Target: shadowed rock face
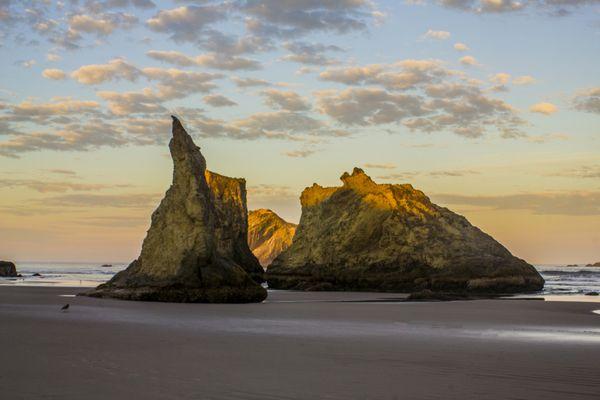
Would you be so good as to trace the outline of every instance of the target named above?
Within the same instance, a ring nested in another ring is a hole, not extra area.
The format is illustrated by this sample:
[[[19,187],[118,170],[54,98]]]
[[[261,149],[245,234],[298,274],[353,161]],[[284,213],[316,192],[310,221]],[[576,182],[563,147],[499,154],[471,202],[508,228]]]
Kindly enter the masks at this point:
[[[427,196],[410,185],[375,184],[362,170],[355,168],[352,174],[345,173],[341,178],[344,186],[335,188],[324,188],[316,184],[304,190],[301,196],[302,214],[292,245],[277,257],[269,267],[267,278],[270,287],[283,289],[336,290],[414,291],[426,289],[440,291],[484,293],[502,293],[537,290],[543,288],[544,280],[531,265],[511,255],[509,251],[491,237],[469,223],[465,218],[431,202]]]
[[[6,261],[0,261],[0,277],[16,277],[18,276],[16,268],[14,263]]]
[[[264,209],[250,211],[248,218],[248,243],[250,248],[259,261],[263,268],[267,268],[276,257],[290,246],[296,229],[296,224],[290,223],[284,220],[271,210]]]
[[[259,302],[266,298],[266,290],[257,283],[262,281],[262,268],[247,246],[247,214],[245,180],[227,177],[207,171],[204,157],[177,119],[173,116],[173,136],[169,146],[174,165],[173,182],[159,206],[152,215],[151,226],[143,243],[141,254],[129,267],[87,295],[101,297],[111,297],[132,300],[187,302]]]

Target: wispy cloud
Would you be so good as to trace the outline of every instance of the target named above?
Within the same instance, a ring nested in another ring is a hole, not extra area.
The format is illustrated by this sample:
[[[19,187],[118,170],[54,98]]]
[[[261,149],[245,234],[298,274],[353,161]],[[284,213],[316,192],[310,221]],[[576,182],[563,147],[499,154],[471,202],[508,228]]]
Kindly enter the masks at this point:
[[[434,200],[443,204],[456,205],[465,205],[481,207],[498,210],[527,210],[533,213],[543,215],[566,215],[577,216],[600,215],[600,192],[557,192],[555,193],[529,193],[505,195],[497,195],[493,196],[489,195],[473,196],[457,194],[435,194],[431,196]]]

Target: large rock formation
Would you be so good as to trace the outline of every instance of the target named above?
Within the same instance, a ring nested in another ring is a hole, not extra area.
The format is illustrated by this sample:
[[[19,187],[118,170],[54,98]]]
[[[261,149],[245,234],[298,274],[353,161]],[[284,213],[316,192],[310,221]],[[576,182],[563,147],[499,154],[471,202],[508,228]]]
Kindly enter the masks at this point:
[[[296,228],[296,224],[290,223],[284,220],[271,210],[264,209],[250,211],[248,218],[248,243],[250,248],[259,261],[263,268],[267,268],[270,263],[283,251],[287,249],[291,244]]]
[[[292,245],[275,259],[268,269],[267,278],[270,287],[287,289],[334,290],[416,291],[425,289],[439,291],[492,293],[537,290],[543,288],[544,280],[531,265],[511,255],[509,251],[491,237],[472,225],[463,217],[432,203],[426,195],[409,185],[376,184],[362,170],[355,168],[352,174],[345,173],[341,178],[344,186],[325,188],[316,184],[304,190],[301,195],[302,215]]]
[[[129,267],[86,295],[134,300],[186,302],[259,302],[266,298],[267,292],[258,282],[262,281],[262,268],[247,246],[247,214],[245,180],[227,177],[207,171],[204,157],[177,119],[173,117],[173,136],[169,146],[174,165],[173,182],[159,206],[152,215],[151,226],[143,243],[141,254]]]
[[[0,261],[0,277],[16,277],[18,276],[15,264],[11,262],[5,261]]]

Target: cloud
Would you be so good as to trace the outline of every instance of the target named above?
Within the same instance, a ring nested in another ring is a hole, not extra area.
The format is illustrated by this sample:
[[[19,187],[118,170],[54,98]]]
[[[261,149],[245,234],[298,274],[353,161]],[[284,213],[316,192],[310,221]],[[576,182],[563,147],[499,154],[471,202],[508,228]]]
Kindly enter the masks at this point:
[[[46,69],[42,71],[42,76],[48,79],[55,80],[61,80],[65,79],[66,75],[64,71],[60,69]]]
[[[106,146],[113,147],[121,146],[127,143],[119,131],[115,127],[100,120],[92,119],[85,124],[73,123],[64,125],[62,129],[51,133],[39,132],[17,135],[6,141],[0,142],[0,156],[11,157],[18,157],[20,153],[45,150],[64,151],[86,151]]]
[[[463,177],[469,175],[476,175],[480,173],[478,171],[470,170],[442,170],[440,171],[432,171],[428,172],[428,175],[432,177]]]
[[[165,62],[181,66],[190,66],[195,65],[224,70],[256,70],[261,68],[261,65],[258,61],[242,57],[234,56],[220,55],[216,53],[209,53],[193,57],[188,56],[182,53],[175,51],[160,51],[152,50],[145,53],[150,57]]]
[[[374,64],[363,66],[348,67],[328,69],[320,73],[319,78],[325,81],[330,81],[342,83],[349,85],[366,84],[378,84],[392,90],[403,89],[407,89],[423,83],[430,83],[439,82],[444,78],[457,73],[444,68],[442,62],[437,60],[421,60],[407,59],[391,64]]]
[[[259,184],[257,185],[252,185],[248,187],[248,195],[254,198],[292,198],[296,199],[298,197],[298,193],[294,193],[289,186],[282,185],[268,184]]]
[[[575,96],[572,103],[575,109],[580,111],[597,114],[600,114],[600,87],[596,87],[587,89],[580,92]]]
[[[57,54],[53,53],[48,53],[46,56],[47,60],[53,62],[59,61],[61,58],[61,56]]]
[[[447,8],[479,14],[484,14],[488,13],[492,14],[511,13],[520,12],[528,8],[547,13],[554,16],[564,16],[569,15],[571,10],[588,5],[594,5],[598,0],[533,0],[529,1],[511,0],[430,0],[431,3],[440,5]]]
[[[450,205],[465,205],[483,207],[498,210],[527,210],[535,214],[544,215],[564,215],[577,216],[600,215],[600,192],[558,192],[556,193],[531,193],[491,196],[472,196],[457,194],[436,194],[431,197],[437,202]]]
[[[154,59],[166,62],[176,65],[181,66],[187,66],[198,65],[195,59],[184,54],[180,52],[174,51],[163,51],[151,50],[146,53],[146,55]]]
[[[162,68],[149,67],[142,69],[143,75],[150,80],[156,80],[160,82],[157,86],[159,92],[158,95],[164,100],[182,97],[195,93],[204,93],[216,88],[216,84],[212,81],[225,77],[218,73],[198,72],[186,71],[173,68],[166,69]]]
[[[365,163],[364,166],[365,168],[376,169],[395,169],[397,165],[389,163],[384,164],[370,163]]]
[[[46,103],[34,103],[30,101],[24,101],[12,107],[12,115],[19,117],[25,117],[48,116],[65,115],[95,111],[100,107],[99,103],[92,101],[83,101],[66,98]]]
[[[444,31],[438,31],[429,29],[423,36],[426,39],[445,40],[449,39],[451,35],[450,32]]]
[[[511,76],[510,74],[506,73],[498,73],[490,77],[490,81],[495,84],[500,85],[505,85],[510,82]]]
[[[378,176],[377,175],[377,179],[379,179],[391,181],[406,180],[410,180],[412,179],[420,173],[417,172],[399,172],[401,173],[396,173]]]
[[[83,208],[94,207],[119,208],[138,209],[147,209],[156,205],[162,194],[152,193],[150,194],[118,194],[114,195],[104,194],[70,194],[45,198],[38,202],[44,206],[59,207],[79,207]]]
[[[454,47],[455,50],[460,51],[466,51],[470,50],[468,46],[466,44],[462,43],[458,42],[460,43],[455,43],[453,47]]]
[[[214,95],[208,95],[204,97],[203,98],[204,102],[214,107],[225,107],[238,105],[237,103],[222,95],[216,94],[212,94]]]
[[[94,15],[93,16],[81,14],[77,15],[73,15],[69,18],[70,36],[73,38],[77,37],[80,33],[91,33],[100,36],[107,36],[117,29],[131,29],[138,21],[137,17],[124,13],[106,13],[108,14]]]
[[[223,74],[187,71],[171,68],[167,69],[152,67],[141,69],[141,75],[152,81],[158,81],[156,89],[145,88],[140,91],[117,92],[113,91],[98,91],[97,95],[108,102],[108,107],[112,114],[119,116],[125,116],[129,114],[144,113],[166,113],[167,109],[163,106],[163,102],[184,97],[197,93],[207,93],[217,87],[213,80],[222,78]]]
[[[64,175],[73,176],[77,175],[76,171],[64,169],[60,169],[56,168],[58,169],[49,169],[48,172],[50,172],[54,174]]]
[[[97,93],[99,97],[107,101],[109,110],[115,115],[120,116],[126,116],[130,114],[143,113],[167,113],[166,108],[161,104],[165,99],[157,92],[149,88],[146,88],[139,92],[127,92],[101,91]]]
[[[105,11],[111,9],[119,8],[134,7],[142,9],[150,9],[156,6],[154,2],[150,0],[108,0],[103,2],[98,1],[88,2],[87,7],[92,10],[96,12]]]
[[[520,76],[513,79],[512,83],[516,85],[529,85],[535,83],[536,81],[534,77],[527,75],[523,75],[525,76]]]
[[[114,59],[105,64],[98,64],[86,65],[79,68],[71,73],[71,77],[80,83],[89,85],[98,84],[112,80],[123,80],[136,81],[140,74],[140,70],[136,67],[122,59]]]
[[[36,191],[40,193],[59,192],[63,193],[69,191],[95,191],[113,188],[131,187],[131,185],[95,184],[63,181],[53,181],[29,179],[6,179],[0,178],[0,187],[5,188],[9,188],[24,187]]]
[[[557,106],[551,103],[545,102],[541,102],[531,106],[529,110],[534,113],[537,113],[546,115],[550,115],[556,113],[558,110]]]
[[[478,171],[470,170],[444,170],[422,171],[406,171],[380,176],[378,176],[379,179],[390,180],[396,180],[400,179],[404,180],[409,179],[413,179],[418,176],[426,176],[434,178],[449,178],[462,177],[470,175],[476,175],[480,173]],[[396,167],[392,167],[391,169]]]
[[[305,150],[301,150],[289,151],[285,152],[282,154],[292,158],[305,158],[315,153],[315,150],[309,149],[303,149]]]
[[[32,66],[36,64],[36,60],[32,59],[30,60],[22,61],[21,64],[24,68],[31,68]]]
[[[312,0],[302,1],[260,0],[236,1],[240,11],[249,17],[247,24],[249,31],[257,35],[263,35],[285,37],[291,37],[304,35],[318,31],[342,34],[366,29],[368,22],[377,18],[379,14],[375,13],[372,2],[367,0],[354,0],[320,1]]]
[[[278,138],[283,137],[287,138],[291,135],[302,133],[315,133],[323,130],[325,126],[322,122],[308,116],[298,113],[283,110],[274,112],[264,112],[256,113],[248,117],[232,121],[230,126],[240,130],[244,137],[273,137]]]
[[[330,52],[339,52],[343,51],[340,47],[331,45],[327,46],[328,45],[300,42],[289,42],[284,44],[284,48],[292,53],[285,56],[284,55],[283,60],[312,65],[330,65],[338,63],[338,61],[327,56],[325,53]]]
[[[226,11],[222,6],[212,5],[194,6],[184,6],[172,9],[159,11],[156,15],[145,22],[148,28],[154,31],[169,34],[171,38],[177,42],[196,42],[207,27],[220,21],[225,20],[227,16]]]
[[[263,79],[255,78],[248,78],[232,77],[231,79],[236,85],[237,86],[241,88],[255,87],[264,86],[269,86],[272,84],[271,83]]]
[[[285,91],[273,89],[262,90],[261,94],[265,97],[265,103],[273,108],[291,111],[305,111],[310,110],[311,106],[307,100],[296,93],[292,91]]]
[[[417,60],[409,59],[390,64],[376,64],[329,69],[320,73],[320,79],[343,83],[354,86],[343,90],[330,89],[315,92],[318,110],[341,124],[351,126],[370,126],[388,124],[401,124],[413,131],[432,132],[448,130],[465,137],[481,137],[491,126],[500,131],[502,137],[509,138],[524,136],[520,128],[525,123],[517,114],[516,110],[502,100],[492,98],[487,95],[480,81],[469,79],[464,73],[448,69],[442,62],[435,60]],[[356,85],[377,85],[369,87],[356,87]]]
[[[448,130],[465,137],[481,137],[490,126],[494,126],[501,131],[502,136],[520,135],[518,128],[523,122],[516,116],[512,107],[500,100],[486,97],[480,88],[470,85],[458,84],[431,84],[423,86],[424,93],[394,93],[381,88],[351,88],[340,91],[324,91],[316,94],[318,110],[344,125],[370,126],[385,124],[401,124],[413,131],[432,132]],[[423,96],[428,94],[429,98]]]
[[[558,141],[558,140],[562,141],[569,140],[570,136],[566,134],[560,133],[554,133],[552,134],[546,134],[534,136],[531,135],[527,137],[527,140],[532,143],[541,144],[547,143],[553,141]]]
[[[472,56],[465,56],[461,58],[460,57],[459,61],[462,65],[469,66],[478,66],[480,65],[476,59]]]
[[[318,141],[320,137],[331,136],[346,136],[348,132],[332,128],[325,122],[301,113],[284,110],[269,112],[260,112],[238,119],[223,120],[207,118],[206,116],[189,114],[187,110],[181,110],[183,115],[188,114],[185,118],[186,124],[192,131],[203,137],[223,137],[242,140],[267,139],[274,139],[312,143]]]
[[[575,168],[568,169],[551,174],[548,175],[550,176],[567,177],[571,178],[594,179],[600,179],[600,165],[586,165]]]
[[[258,61],[242,57],[232,56],[223,56],[216,53],[211,53],[198,56],[196,59],[197,64],[203,66],[216,69],[229,70],[256,70],[261,68],[261,65]]]

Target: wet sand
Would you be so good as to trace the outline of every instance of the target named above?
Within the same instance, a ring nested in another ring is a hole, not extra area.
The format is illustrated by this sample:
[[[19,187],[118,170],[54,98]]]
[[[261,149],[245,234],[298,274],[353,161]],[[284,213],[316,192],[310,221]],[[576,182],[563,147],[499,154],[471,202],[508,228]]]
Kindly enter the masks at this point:
[[[15,399],[401,399],[597,399],[600,392],[600,315],[591,312],[600,308],[598,303],[492,300],[420,303],[377,302],[372,300],[400,298],[394,294],[271,292],[264,304],[222,305],[145,303],[63,296],[82,291],[76,288],[0,287],[0,398]],[[64,303],[72,304],[68,312],[58,311]]]

